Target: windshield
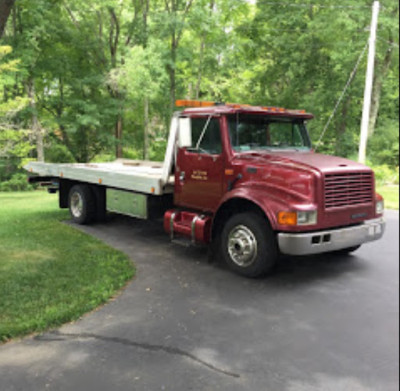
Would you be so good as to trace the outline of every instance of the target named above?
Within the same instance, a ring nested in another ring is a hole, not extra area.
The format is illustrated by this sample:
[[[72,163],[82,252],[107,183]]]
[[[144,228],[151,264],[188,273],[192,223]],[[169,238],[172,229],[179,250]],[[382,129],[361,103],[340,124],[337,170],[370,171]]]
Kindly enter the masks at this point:
[[[259,150],[280,150],[285,149],[306,150],[310,150],[311,144],[305,125],[304,120],[284,118],[274,118],[258,115],[248,115],[239,114],[228,116],[229,131],[231,144],[234,151],[241,152]]]

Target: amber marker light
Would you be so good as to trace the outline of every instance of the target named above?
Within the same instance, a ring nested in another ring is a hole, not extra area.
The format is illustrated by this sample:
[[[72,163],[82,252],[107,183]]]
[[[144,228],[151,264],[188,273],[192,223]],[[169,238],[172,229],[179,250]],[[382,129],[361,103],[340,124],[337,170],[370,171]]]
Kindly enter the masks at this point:
[[[155,189],[153,186],[151,189],[151,193],[155,194],[153,193],[155,193]]]
[[[282,211],[278,213],[278,223],[281,225],[288,225],[293,226],[297,225],[297,213],[295,212],[288,212]]]
[[[215,106],[215,102],[207,101],[187,100],[176,100],[175,104],[177,108],[178,107],[208,107]]]
[[[100,178],[98,182],[100,183],[98,184],[102,184],[102,182],[103,182],[101,178]]]
[[[229,176],[234,175],[234,170],[232,169],[225,169],[225,175]]]

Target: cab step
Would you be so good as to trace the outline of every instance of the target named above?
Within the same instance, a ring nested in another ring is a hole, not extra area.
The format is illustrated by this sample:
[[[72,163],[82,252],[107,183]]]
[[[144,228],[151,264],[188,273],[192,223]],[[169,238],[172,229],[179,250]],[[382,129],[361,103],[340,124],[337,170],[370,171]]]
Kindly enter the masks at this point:
[[[204,214],[200,214],[193,212],[174,210],[168,210],[164,216],[164,229],[170,236],[172,242],[174,239],[180,240],[182,237],[188,239],[192,244],[209,243],[211,234],[211,224],[212,220],[211,217]]]

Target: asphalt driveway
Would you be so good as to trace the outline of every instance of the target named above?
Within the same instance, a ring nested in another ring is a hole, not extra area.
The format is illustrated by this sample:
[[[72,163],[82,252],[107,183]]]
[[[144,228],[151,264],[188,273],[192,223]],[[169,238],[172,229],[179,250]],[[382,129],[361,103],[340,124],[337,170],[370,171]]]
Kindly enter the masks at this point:
[[[282,260],[275,275],[261,280],[249,280],[233,274],[219,265],[208,263],[206,249],[185,248],[170,244],[160,225],[121,217],[114,217],[109,223],[85,228],[87,232],[128,253],[137,265],[137,276],[117,299],[77,322],[45,334],[0,346],[0,390],[161,390],[184,391],[190,390],[319,391],[390,391],[399,389],[399,266],[398,233],[399,216],[397,212],[387,212],[387,232],[381,241],[365,245],[352,256],[336,257],[326,255],[304,258],[286,258]]]

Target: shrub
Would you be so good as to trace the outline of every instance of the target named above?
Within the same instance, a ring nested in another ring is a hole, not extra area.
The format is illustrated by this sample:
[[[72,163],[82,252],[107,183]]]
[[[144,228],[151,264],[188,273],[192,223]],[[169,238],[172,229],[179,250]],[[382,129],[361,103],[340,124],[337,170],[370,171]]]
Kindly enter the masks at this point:
[[[164,161],[166,148],[167,146],[167,141],[161,138],[156,138],[152,143],[150,147],[149,156],[150,154],[150,160],[157,161]]]
[[[23,173],[17,173],[12,176],[10,180],[6,181],[0,183],[0,190],[1,192],[22,191],[29,191],[34,189],[35,187],[27,182],[27,175]]]
[[[20,159],[16,158],[3,158],[1,159],[0,160],[0,183],[9,180],[12,176],[12,175],[18,171],[18,166],[20,163]]]
[[[126,159],[139,160],[143,159],[143,151],[132,148],[124,148],[123,151],[123,157]]]
[[[373,171],[374,169],[375,175],[376,183],[380,185],[389,184],[399,184],[399,166],[395,169],[390,168],[388,165],[380,165],[378,166],[372,166]]]
[[[388,165],[393,168],[398,166],[399,162],[399,127],[398,120],[389,120],[387,119],[378,127],[373,135],[368,142],[368,154],[373,163],[379,165]]]
[[[57,144],[53,144],[48,148],[46,148],[45,153],[46,161],[53,163],[71,163],[75,162],[75,160],[72,154],[65,145]]]

